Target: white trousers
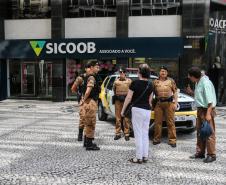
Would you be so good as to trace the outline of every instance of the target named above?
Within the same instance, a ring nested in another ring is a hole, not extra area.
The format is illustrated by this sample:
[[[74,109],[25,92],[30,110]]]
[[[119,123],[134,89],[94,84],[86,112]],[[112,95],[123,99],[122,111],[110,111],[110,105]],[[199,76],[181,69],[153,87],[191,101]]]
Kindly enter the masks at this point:
[[[136,157],[137,159],[141,159],[144,157],[148,157],[149,145],[149,137],[148,132],[149,132],[150,114],[150,110],[148,110],[140,108],[133,107],[132,110],[132,122],[135,139],[136,151]]]

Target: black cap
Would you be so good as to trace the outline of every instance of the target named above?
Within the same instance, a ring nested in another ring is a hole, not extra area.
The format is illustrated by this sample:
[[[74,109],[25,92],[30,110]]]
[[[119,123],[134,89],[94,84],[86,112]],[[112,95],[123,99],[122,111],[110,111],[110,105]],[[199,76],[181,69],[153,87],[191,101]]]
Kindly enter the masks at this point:
[[[91,60],[90,61],[89,60],[85,66],[85,68],[88,68],[93,67],[100,64],[97,62],[99,61]]]
[[[161,65],[160,70],[163,69],[167,71],[168,71],[168,68],[166,66],[162,66]]]
[[[122,67],[120,67],[119,70],[119,72],[121,72],[125,73],[126,71],[126,69]]]

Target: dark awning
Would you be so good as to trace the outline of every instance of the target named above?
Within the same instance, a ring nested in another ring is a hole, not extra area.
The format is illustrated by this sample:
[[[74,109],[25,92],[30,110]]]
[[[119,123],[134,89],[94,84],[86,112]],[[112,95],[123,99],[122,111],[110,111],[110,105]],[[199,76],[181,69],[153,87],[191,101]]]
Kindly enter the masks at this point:
[[[71,58],[98,58],[137,57],[167,58],[176,58],[181,55],[183,46],[181,37],[161,37],[145,38],[101,38],[79,39],[68,39],[54,40],[50,39],[36,40],[8,40],[0,41],[0,58],[5,59],[15,58],[22,59],[48,59]]]
[[[211,2],[219,4],[224,5],[226,6],[226,0],[211,0]]]

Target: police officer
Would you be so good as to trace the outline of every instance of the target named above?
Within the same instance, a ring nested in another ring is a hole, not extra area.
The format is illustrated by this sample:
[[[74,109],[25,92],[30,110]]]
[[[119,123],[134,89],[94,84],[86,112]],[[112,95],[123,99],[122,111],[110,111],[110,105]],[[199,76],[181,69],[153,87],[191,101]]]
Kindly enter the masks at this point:
[[[97,74],[99,70],[99,64],[95,61],[89,61],[86,66],[90,68],[90,74],[85,77],[84,80],[82,94],[82,99],[80,103],[84,108],[85,114],[84,113],[85,130],[84,143],[84,147],[86,147],[86,150],[100,150],[100,149],[96,144],[92,142],[94,139],[96,120],[97,102],[99,95],[99,84],[97,80]]]
[[[117,140],[121,138],[121,122],[123,121],[124,130],[125,140],[128,141],[129,139],[130,121],[127,117],[125,117],[122,119],[121,113],[124,101],[129,89],[129,87],[132,81],[128,78],[126,78],[126,72],[124,68],[120,68],[119,71],[119,78],[116,79],[113,85],[113,88],[115,96],[115,114],[116,118],[115,131],[115,135],[114,140]]]
[[[154,135],[153,144],[156,145],[160,143],[161,142],[162,130],[162,126],[163,118],[165,115],[166,124],[167,122],[168,132],[168,136],[169,142],[168,144],[172,147],[176,147],[176,131],[174,117],[177,106],[178,99],[177,88],[175,83],[173,79],[169,78],[168,77],[168,70],[165,66],[161,66],[159,74],[159,78],[153,81],[154,92],[157,99],[157,103],[154,109],[155,116],[155,120]]]
[[[88,74],[89,76],[89,70],[90,68],[86,66],[85,65],[85,70],[86,72],[77,77],[72,86],[71,90],[73,93],[77,92],[78,96],[78,102],[80,102],[82,93],[82,86],[84,79]],[[84,122],[85,114],[84,108],[81,104],[79,107],[79,117],[80,115],[79,122],[79,126],[78,141],[82,141],[83,137],[83,132],[85,124]]]

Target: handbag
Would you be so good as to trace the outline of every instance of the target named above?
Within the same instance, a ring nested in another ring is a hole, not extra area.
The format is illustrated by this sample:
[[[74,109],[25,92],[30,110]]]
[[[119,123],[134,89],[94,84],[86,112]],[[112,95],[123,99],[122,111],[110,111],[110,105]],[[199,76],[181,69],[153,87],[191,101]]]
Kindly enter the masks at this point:
[[[114,105],[115,104],[116,96],[114,94],[112,97],[112,104]]]
[[[202,140],[205,140],[209,138],[207,137],[210,137],[212,135],[213,131],[208,121],[203,121],[200,129],[199,135]]]
[[[130,119],[132,118],[132,108],[134,104],[138,102],[145,93],[147,90],[150,84],[149,80],[146,88],[143,92],[133,103],[129,103],[126,108],[124,114],[124,116]]]
[[[154,99],[153,97],[151,104],[152,102],[152,109],[153,111],[158,101],[156,97]]]
[[[133,104],[131,103],[129,103],[126,108],[124,114],[124,116],[130,119],[132,118],[132,108]]]
[[[157,94],[154,86],[153,91],[153,98],[151,103],[152,105],[152,110],[154,110],[156,105],[157,105],[158,99],[157,98]]]

